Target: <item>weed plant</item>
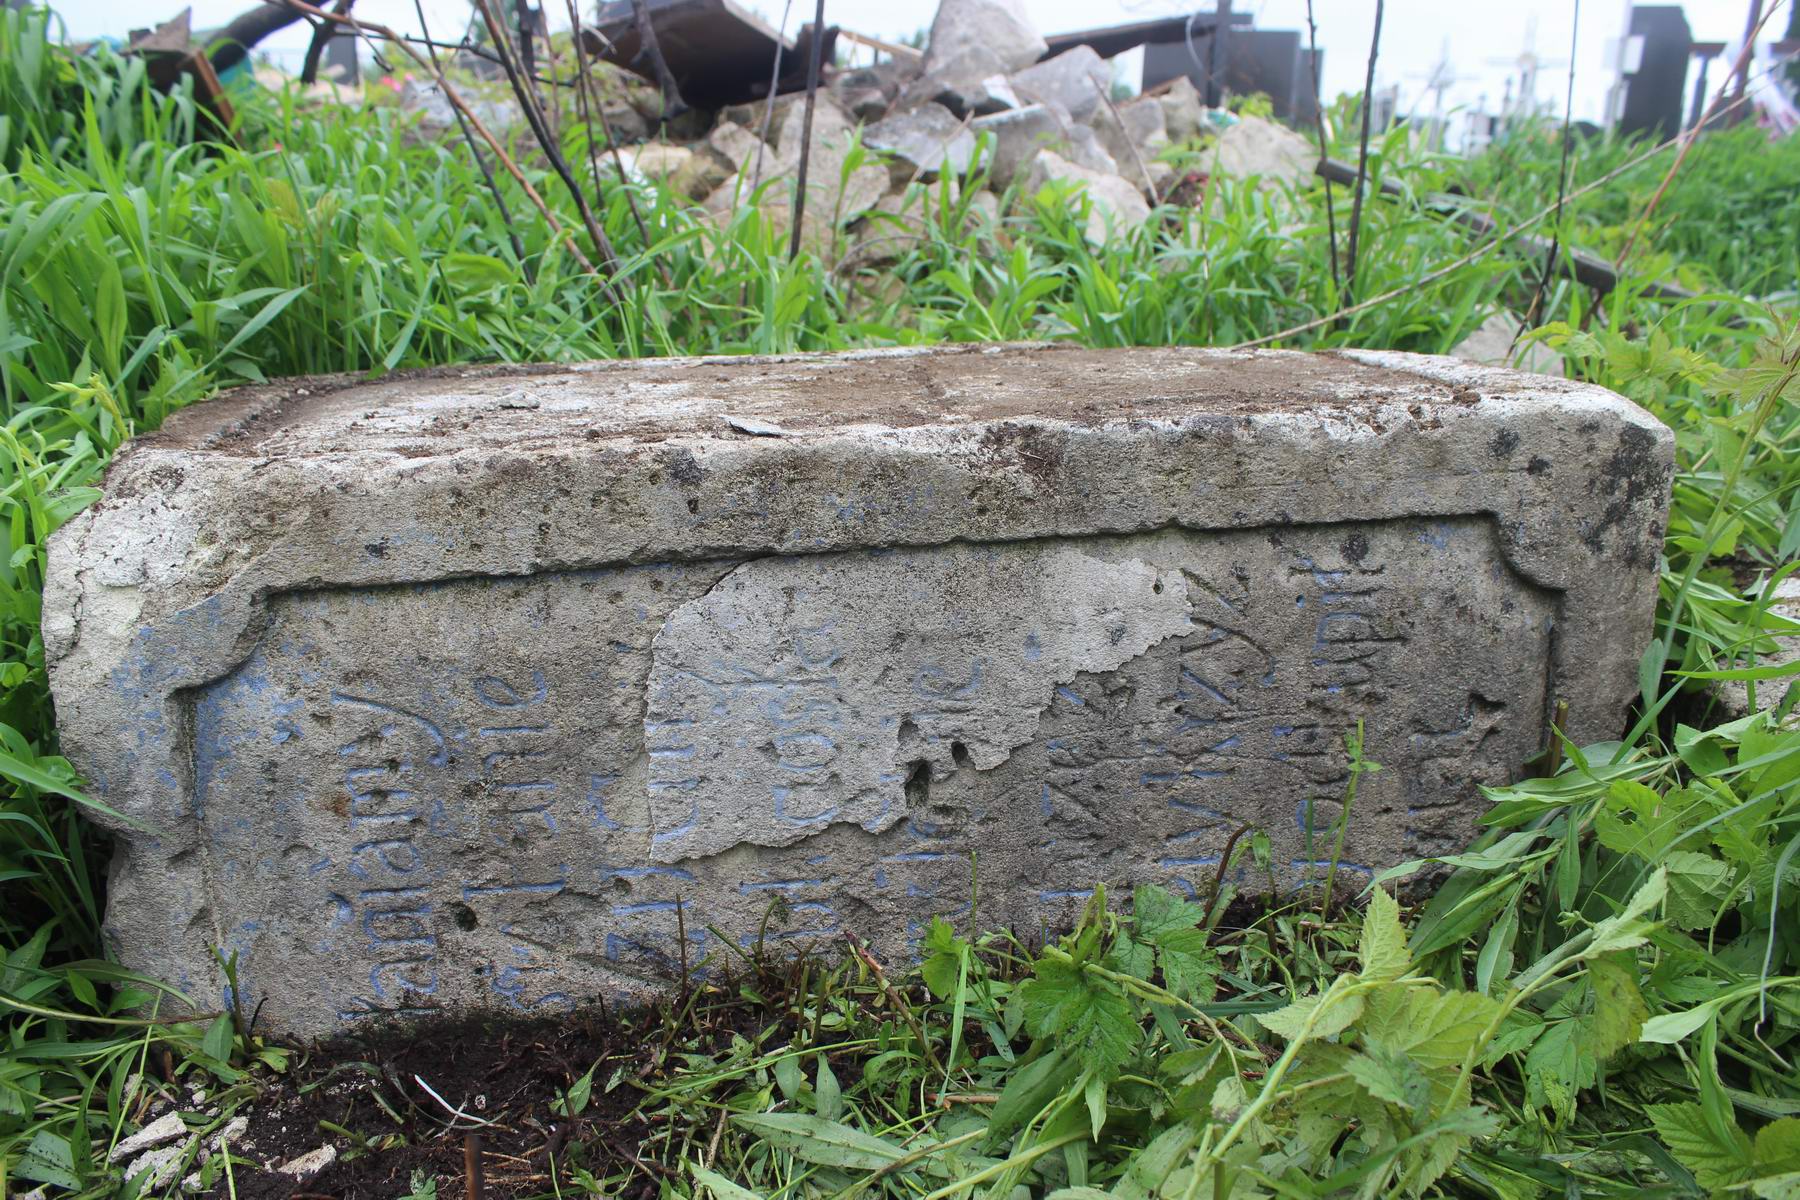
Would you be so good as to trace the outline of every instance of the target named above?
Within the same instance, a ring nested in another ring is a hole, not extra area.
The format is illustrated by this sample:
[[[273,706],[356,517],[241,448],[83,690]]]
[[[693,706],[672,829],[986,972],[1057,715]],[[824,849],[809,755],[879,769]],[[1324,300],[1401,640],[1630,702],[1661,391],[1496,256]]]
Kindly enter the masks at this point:
[[[1679,462],[1657,639],[1641,664],[1642,718],[1624,742],[1558,749],[1547,777],[1493,791],[1489,827],[1407,929],[1379,888],[1360,919],[1302,898],[1222,934],[1223,896],[1204,907],[1142,889],[1124,914],[1095,901],[1075,933],[1039,952],[990,931],[934,926],[920,973],[889,982],[853,958],[780,995],[708,996],[765,1020],[722,1054],[681,1053],[640,1102],[669,1119],[635,1180],[594,1175],[571,1146],[543,1193],[620,1192],[649,1178],[663,1195],[747,1196],[1059,1192],[1066,1199],[1395,1193],[1800,1195],[1800,1091],[1794,986],[1800,967],[1800,736],[1767,719],[1710,721],[1703,688],[1726,674],[1780,692],[1788,682],[1752,666],[1784,623],[1768,614],[1768,592],[1800,552],[1794,293],[1800,268],[1800,140],[1769,144],[1747,128],[1706,139],[1675,183],[1617,289],[1600,299],[1555,274],[1533,321],[1573,374],[1625,391],[1677,430]],[[1233,344],[1332,314],[1342,292],[1326,242],[1322,184],[1279,190],[1216,179],[1198,207],[1163,207],[1143,229],[1090,245],[1079,197],[1010,195],[997,222],[972,204],[980,177],[917,188],[922,221],[874,258],[855,229],[790,262],[783,234],[753,203],[717,223],[657,186],[611,183],[596,209],[621,257],[608,285],[582,271],[507,180],[509,229],[463,145],[423,137],[389,106],[314,108],[294,93],[244,92],[235,143],[199,141],[192,95],[152,93],[140,62],[53,45],[42,11],[0,11],[0,509],[10,541],[0,572],[0,1188],[23,1180],[86,1194],[130,1193],[99,1154],[139,1117],[145,1069],[155,1064],[241,1099],[284,1058],[225,1016],[203,1026],[142,1021],[161,993],[104,961],[100,841],[84,820],[81,784],[59,752],[39,630],[46,539],[98,494],[104,463],[125,439],[219,388],[276,376],[474,362],[820,350],[953,340],[1063,339],[1090,345]],[[1507,251],[1427,281],[1473,243],[1426,202],[1451,190],[1506,224],[1555,195],[1557,138],[1526,129],[1473,160],[1438,160],[1395,133],[1372,148],[1373,171],[1405,194],[1367,206],[1358,296],[1402,295],[1290,342],[1445,352],[1497,308],[1528,309],[1542,263]],[[1614,252],[1668,164],[1665,154],[1560,214],[1559,238]],[[1611,171],[1637,149],[1601,139],[1577,146],[1576,183]],[[527,172],[570,229],[580,225],[556,179],[520,148]],[[1699,300],[1657,304],[1643,290],[1664,275],[1704,291]],[[567,121],[570,159],[583,161],[580,124]]]

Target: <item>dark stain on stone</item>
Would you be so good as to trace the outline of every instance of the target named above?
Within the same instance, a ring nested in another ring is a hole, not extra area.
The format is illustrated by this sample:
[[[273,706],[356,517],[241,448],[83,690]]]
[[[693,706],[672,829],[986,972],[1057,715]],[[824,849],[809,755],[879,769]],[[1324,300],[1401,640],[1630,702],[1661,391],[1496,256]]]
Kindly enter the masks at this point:
[[[1533,456],[1528,462],[1526,470],[1528,475],[1535,476],[1548,472],[1551,468],[1551,461],[1540,456]]]
[[[1360,564],[1367,555],[1369,550],[1369,545],[1366,537],[1361,533],[1353,533],[1341,544],[1341,549],[1345,557],[1353,564]]]
[[[675,450],[669,454],[669,475],[676,483],[684,487],[697,487],[704,479],[704,472],[691,452],[686,450]]]
[[[1514,430],[1504,429],[1497,433],[1490,445],[1490,452],[1494,458],[1499,459],[1507,458],[1516,450],[1520,443],[1520,437]]]
[[[1618,446],[1588,486],[1588,493],[1607,496],[1608,500],[1600,518],[1583,538],[1584,544],[1596,555],[1606,552],[1605,536],[1610,529],[1623,527],[1640,501],[1669,486],[1669,474],[1656,453],[1657,438],[1651,432],[1639,426],[1628,426],[1621,431]],[[1645,538],[1628,540],[1615,551],[1628,566],[1636,566],[1647,561],[1654,562],[1662,541],[1660,533],[1651,528]]]

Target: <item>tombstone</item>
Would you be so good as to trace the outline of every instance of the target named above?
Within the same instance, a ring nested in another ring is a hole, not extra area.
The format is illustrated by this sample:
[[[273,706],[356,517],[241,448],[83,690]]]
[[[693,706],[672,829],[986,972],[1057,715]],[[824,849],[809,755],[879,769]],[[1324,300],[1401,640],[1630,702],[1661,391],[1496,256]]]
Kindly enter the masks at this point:
[[[1224,61],[1220,74],[1225,91],[1237,96],[1260,92],[1269,96],[1275,117],[1299,125],[1311,125],[1317,112],[1313,83],[1313,63],[1322,68],[1322,52],[1310,52],[1297,31],[1233,29],[1221,47]],[[1146,90],[1177,76],[1186,75],[1204,95],[1208,89],[1207,50],[1203,41],[1192,54],[1185,41],[1146,44],[1140,85]]]
[[[1208,895],[1219,875],[1250,895],[1317,886],[1346,820],[1339,876],[1364,885],[1378,869],[1463,847],[1485,808],[1477,787],[1516,779],[1545,744],[1558,700],[1578,742],[1619,735],[1651,629],[1671,472],[1670,433],[1631,403],[1593,386],[1423,356],[1041,346],[469,369],[273,383],[193,406],[123,449],[105,477],[105,497],[53,537],[42,627],[63,742],[116,838],[105,931],[119,962],[175,984],[203,1011],[227,999],[216,955],[236,956],[241,1001],[272,1033],[316,1036],[365,1018],[499,1007],[526,1013],[649,996],[686,969],[720,971],[735,950],[839,949],[848,932],[905,961],[935,916],[983,925],[1032,935],[1070,923],[1098,881]],[[1346,815],[1347,736],[1360,727],[1371,773]],[[1242,829],[1267,832],[1272,861],[1219,862]]]
[[[1617,126],[1622,136],[1646,135],[1654,142],[1665,141],[1682,131],[1687,76],[1693,41],[1683,8],[1673,5],[1634,5],[1631,10],[1629,38],[1636,43],[1630,56],[1636,67],[1626,77],[1624,95]]]

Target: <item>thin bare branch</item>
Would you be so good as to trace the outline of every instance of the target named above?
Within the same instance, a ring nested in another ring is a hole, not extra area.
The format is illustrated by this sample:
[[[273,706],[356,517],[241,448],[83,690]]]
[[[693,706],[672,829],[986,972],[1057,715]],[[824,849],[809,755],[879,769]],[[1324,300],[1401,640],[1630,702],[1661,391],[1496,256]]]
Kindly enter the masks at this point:
[[[1375,16],[1363,96],[1359,157],[1350,224],[1344,286],[1341,295],[1346,302],[1353,301],[1356,288],[1361,222],[1367,176],[1367,165],[1374,100],[1373,89],[1385,0],[1376,0]]]

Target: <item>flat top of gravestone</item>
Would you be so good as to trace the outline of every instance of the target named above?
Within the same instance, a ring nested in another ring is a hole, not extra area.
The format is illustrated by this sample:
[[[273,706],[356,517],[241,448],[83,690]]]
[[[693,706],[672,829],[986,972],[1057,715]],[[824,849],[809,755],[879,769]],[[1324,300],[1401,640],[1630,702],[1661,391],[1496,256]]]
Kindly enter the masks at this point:
[[[643,442],[683,434],[749,437],[981,423],[1036,418],[1081,424],[1361,409],[1390,404],[1473,404],[1482,399],[1596,392],[1557,379],[1475,367],[1430,371],[1417,356],[1216,350],[1176,347],[1103,350],[1013,345],[931,350],[879,350],[827,357],[698,358],[635,360],[574,365],[445,369],[398,373],[372,382],[346,377],[294,381],[241,390],[178,413],[148,442],[173,449],[259,458],[345,452],[426,456],[454,451],[524,449],[573,440]]]

